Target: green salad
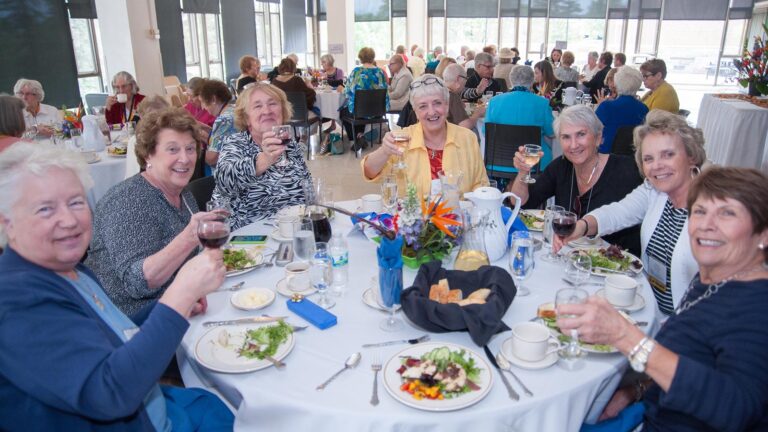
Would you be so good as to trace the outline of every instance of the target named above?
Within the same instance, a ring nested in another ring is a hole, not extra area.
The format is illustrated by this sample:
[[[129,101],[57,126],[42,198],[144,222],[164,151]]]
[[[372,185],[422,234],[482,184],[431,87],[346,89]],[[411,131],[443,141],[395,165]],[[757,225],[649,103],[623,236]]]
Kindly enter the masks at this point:
[[[246,358],[263,360],[268,356],[274,356],[279,346],[287,340],[289,336],[293,331],[292,327],[281,320],[275,325],[266,326],[247,331],[245,337],[243,344],[238,351],[239,355]]]
[[[634,271],[641,269],[642,264],[632,256],[613,244],[607,248],[584,250],[583,253],[590,257],[593,268],[600,268],[619,271],[633,270]]]
[[[568,343],[571,341],[571,337],[562,333],[559,328],[556,324],[556,318],[549,318],[542,317],[538,318],[541,319],[547,327],[554,329],[558,334],[557,336],[559,341],[563,343]],[[584,348],[593,351],[609,353],[615,351],[611,345],[601,344],[590,344],[579,340],[579,345]]]
[[[544,221],[533,214],[521,212],[519,216],[528,229],[532,229],[539,230],[543,229]]]
[[[245,249],[223,249],[223,260],[227,271],[239,270],[255,264],[254,260]]]

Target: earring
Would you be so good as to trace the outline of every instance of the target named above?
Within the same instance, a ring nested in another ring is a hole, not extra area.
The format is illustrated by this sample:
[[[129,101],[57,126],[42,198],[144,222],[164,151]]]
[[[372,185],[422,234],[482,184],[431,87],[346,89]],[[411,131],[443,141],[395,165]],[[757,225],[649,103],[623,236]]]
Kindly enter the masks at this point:
[[[761,250],[764,250],[765,248],[765,244],[761,242],[761,243],[758,244],[758,248]]]
[[[147,163],[146,166],[147,169],[149,169],[153,166],[152,165],[151,163]]]
[[[695,178],[697,176],[701,173],[701,169],[697,166],[693,166],[691,169],[691,178]]]

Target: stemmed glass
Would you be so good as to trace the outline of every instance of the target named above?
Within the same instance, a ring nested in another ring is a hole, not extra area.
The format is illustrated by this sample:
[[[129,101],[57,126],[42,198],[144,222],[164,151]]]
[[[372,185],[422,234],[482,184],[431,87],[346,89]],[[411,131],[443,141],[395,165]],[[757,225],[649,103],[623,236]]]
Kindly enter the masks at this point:
[[[564,288],[557,291],[556,295],[555,304],[556,311],[559,306],[569,304],[581,304],[585,303],[589,295],[585,290],[578,288]],[[584,352],[579,345],[578,340],[578,332],[575,328],[570,331],[570,340],[567,346],[560,350],[559,354],[561,358],[568,360],[575,360],[583,356]],[[567,314],[558,314],[558,318],[575,318],[575,315]]]
[[[280,167],[285,167],[289,165],[289,161],[286,155],[288,145],[294,140],[293,131],[293,127],[290,125],[281,125],[277,126],[273,126],[272,130],[277,138],[282,140],[282,145],[286,146],[286,151],[282,153],[279,160],[275,164],[275,166]]]
[[[552,223],[552,227],[554,234],[558,236],[563,241],[574,232],[577,220],[577,216],[575,213],[568,211],[560,211],[555,214]]]
[[[410,134],[408,130],[404,129],[399,129],[391,132],[396,146],[398,147],[401,153],[398,157],[397,161],[394,165],[394,168],[398,169],[402,169],[406,168],[406,162],[405,164],[404,154],[409,145],[410,139]]]
[[[230,201],[226,198],[221,197],[216,199],[212,199],[206,203],[206,210],[215,214],[219,220],[225,221],[231,216],[232,212]]]
[[[328,250],[328,245],[324,242],[317,242],[315,245],[315,252],[311,260],[310,275],[311,281],[313,285],[318,291],[320,295],[318,300],[317,305],[325,309],[331,309],[336,303],[327,297],[326,292],[332,281],[332,272],[331,259]]]
[[[552,223],[556,214],[565,211],[563,207],[556,205],[550,205],[546,207],[544,216],[543,235],[545,245],[549,248],[549,252],[541,257],[541,259],[547,262],[555,262],[560,258],[552,252],[552,241],[554,233]]]
[[[517,288],[517,296],[526,296],[531,293],[527,288],[523,286],[523,281],[531,276],[534,267],[533,242],[528,231],[517,231],[512,234],[512,242],[510,250],[509,264],[512,277],[515,279]]]
[[[385,331],[392,332],[401,330],[404,326],[403,321],[395,317],[396,310],[396,306],[400,304],[400,298],[403,287],[403,274],[402,267],[396,268],[387,268],[379,266],[379,286],[381,301],[382,305],[389,309],[390,315],[380,323],[380,328]]]
[[[525,144],[523,152],[525,163],[527,165],[532,169],[539,161],[541,157],[541,146],[534,144]],[[531,177],[529,169],[529,171],[522,181],[525,183],[530,184],[536,183],[535,179]]]
[[[578,287],[585,283],[589,278],[592,268],[591,258],[587,255],[575,252],[570,255],[567,259],[567,265],[565,269],[566,278]]]
[[[398,189],[396,178],[391,175],[387,175],[383,180],[381,186],[381,192],[384,208],[386,213],[393,215],[397,207]]]
[[[225,245],[229,239],[230,229],[229,223],[227,219],[215,219],[213,220],[206,220],[199,222],[197,229],[197,234],[200,241],[205,248],[219,248]]]

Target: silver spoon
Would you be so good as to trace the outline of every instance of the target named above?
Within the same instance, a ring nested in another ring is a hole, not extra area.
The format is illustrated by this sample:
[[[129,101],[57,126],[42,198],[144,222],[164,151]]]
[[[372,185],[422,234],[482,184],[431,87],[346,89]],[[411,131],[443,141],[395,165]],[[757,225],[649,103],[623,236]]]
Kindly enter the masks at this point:
[[[332,381],[339,375],[346,370],[353,368],[357,366],[361,359],[361,355],[358,351],[348,357],[345,362],[345,366],[333,375],[327,380],[318,386],[317,386],[316,390],[322,390]]]
[[[505,371],[509,373],[517,382],[523,389],[525,394],[529,396],[533,396],[533,394],[522,382],[511,369],[511,365],[508,360],[499,353],[496,356],[496,360],[500,368]]]
[[[214,291],[215,292],[237,291],[243,288],[245,282],[243,281],[242,281],[230,287],[221,289]]]

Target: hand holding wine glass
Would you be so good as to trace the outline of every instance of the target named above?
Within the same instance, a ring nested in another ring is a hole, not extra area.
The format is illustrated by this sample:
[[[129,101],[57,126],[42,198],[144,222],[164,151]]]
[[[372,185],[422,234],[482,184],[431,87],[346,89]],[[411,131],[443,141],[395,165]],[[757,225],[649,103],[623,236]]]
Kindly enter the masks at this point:
[[[289,144],[294,141],[293,131],[293,127],[290,125],[281,125],[277,126],[273,126],[272,130],[275,134],[275,137],[281,140],[281,143],[284,147],[284,151],[280,154],[280,158],[275,164],[275,166],[282,167],[288,166],[289,162],[285,154],[285,150],[286,151]]]
[[[577,216],[575,213],[568,211],[561,211],[554,214],[552,221],[552,228],[556,237],[560,240],[561,244],[565,242],[563,241],[574,232],[576,226]],[[555,246],[553,241],[553,250],[556,250],[554,246]]]
[[[530,172],[537,163],[538,163],[542,156],[542,150],[540,145],[532,144],[524,144],[522,153],[524,164],[528,167],[528,171],[526,175],[522,180],[523,183],[532,184],[537,181],[531,177]]]
[[[229,239],[230,229],[228,220],[222,220],[219,218],[211,220],[206,220],[200,221],[197,231],[198,237],[202,245],[207,248],[219,248],[225,245]]]
[[[394,166],[394,167],[398,169],[402,169],[406,167],[406,164],[404,158],[404,154],[410,143],[410,134],[409,130],[405,129],[399,129],[391,132],[394,142],[397,147],[399,154],[398,159]]]

